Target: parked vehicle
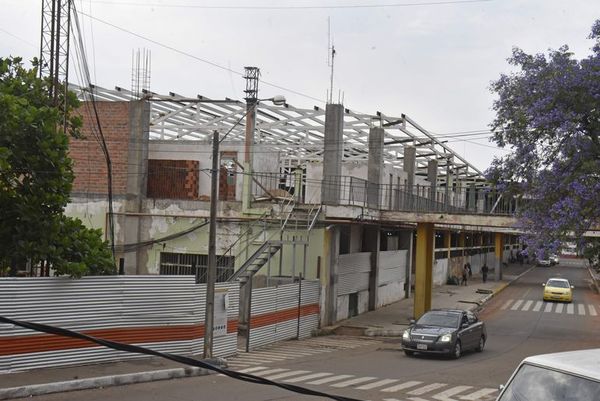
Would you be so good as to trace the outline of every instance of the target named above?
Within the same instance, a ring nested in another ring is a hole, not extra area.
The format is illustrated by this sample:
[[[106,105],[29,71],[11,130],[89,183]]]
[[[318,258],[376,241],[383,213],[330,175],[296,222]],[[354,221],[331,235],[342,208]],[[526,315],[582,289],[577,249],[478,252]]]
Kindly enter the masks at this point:
[[[549,267],[552,265],[552,264],[550,259],[548,258],[544,258],[542,259],[538,259],[536,264],[538,265],[536,266]]]
[[[571,285],[567,279],[561,278],[550,278],[544,285],[543,300],[546,301],[555,301],[572,302],[573,298],[573,292],[574,286]]]
[[[558,255],[554,254],[551,254],[549,258],[550,261],[552,265],[558,265],[559,263],[559,259]]]
[[[599,367],[600,355],[600,349],[592,349],[539,355],[530,357],[523,360],[509,379],[506,386],[502,386],[497,401],[543,401],[556,400],[565,401],[600,400],[600,371]]]
[[[402,349],[408,357],[416,353],[444,354],[456,359],[461,357],[464,350],[474,349],[479,352],[483,351],[487,338],[485,324],[469,311],[450,309],[437,309],[426,312],[418,321],[411,321],[411,326],[402,335]]]

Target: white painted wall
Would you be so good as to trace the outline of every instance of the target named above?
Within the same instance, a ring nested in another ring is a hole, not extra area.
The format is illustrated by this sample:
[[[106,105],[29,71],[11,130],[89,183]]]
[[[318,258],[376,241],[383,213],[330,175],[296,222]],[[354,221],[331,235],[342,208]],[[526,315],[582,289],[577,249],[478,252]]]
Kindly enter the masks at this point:
[[[447,281],[448,273],[448,259],[439,259],[434,261],[433,266],[432,277],[433,285],[436,286],[445,285]]]

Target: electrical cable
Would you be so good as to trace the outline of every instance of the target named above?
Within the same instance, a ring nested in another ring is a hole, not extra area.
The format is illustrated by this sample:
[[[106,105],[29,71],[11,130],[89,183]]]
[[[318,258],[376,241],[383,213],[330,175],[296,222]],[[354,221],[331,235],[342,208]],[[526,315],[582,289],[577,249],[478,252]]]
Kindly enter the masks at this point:
[[[91,82],[91,77],[88,66],[83,39],[75,2],[71,2],[71,6],[75,14],[74,16],[77,35],[75,37],[79,40],[75,42],[79,47],[78,55],[81,71],[87,87],[90,89],[89,93],[93,110],[94,120],[98,129],[101,146],[105,159],[107,170],[107,181],[109,224],[109,235],[113,264],[116,264],[115,237],[114,208],[113,201],[112,163],[107,145],[104,137],[94,94],[94,88]]]
[[[227,10],[297,10],[306,9],[304,10],[320,9],[354,9],[377,8],[386,8],[409,7],[461,4],[489,2],[494,0],[461,0],[433,1],[418,3],[399,3],[375,4],[332,5],[304,6],[291,5],[293,6],[215,6],[193,5],[180,4],[158,3],[113,2],[110,1],[96,0],[95,3],[100,4],[116,5],[139,6],[152,7],[175,8],[185,8]]]
[[[167,236],[155,239],[133,243],[117,245],[117,249],[124,252],[130,252],[137,249],[152,245],[163,242],[165,242],[181,237],[199,229],[207,225],[209,221],[205,219],[202,223],[196,225],[184,230],[171,234]]]
[[[277,387],[300,394],[307,395],[324,397],[335,400],[342,401],[363,401],[358,399],[334,395],[311,389],[295,385],[278,382],[250,374],[238,372],[217,366],[207,362],[188,357],[170,353],[161,352],[138,346],[103,339],[91,336],[78,332],[48,325],[28,322],[11,319],[6,317],[0,316],[0,322],[17,326],[40,332],[87,341],[116,350],[147,355],[160,357],[184,364],[205,369],[216,372],[232,378],[250,383],[268,385]]]

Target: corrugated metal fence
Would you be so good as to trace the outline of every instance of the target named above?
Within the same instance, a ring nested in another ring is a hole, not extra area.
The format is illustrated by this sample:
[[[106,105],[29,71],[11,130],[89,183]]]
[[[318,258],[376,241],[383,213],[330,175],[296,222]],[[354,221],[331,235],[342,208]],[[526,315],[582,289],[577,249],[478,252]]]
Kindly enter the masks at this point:
[[[186,354],[196,354],[202,351],[203,344],[206,284],[195,284],[194,276],[110,276],[106,277],[86,277],[75,280],[64,278],[0,278],[0,315],[14,319],[52,325],[115,341],[145,346],[158,351]],[[72,365],[119,360],[144,356],[100,347],[85,341],[45,334],[0,323],[0,373],[45,367]],[[215,334],[213,354],[217,356],[227,356],[236,353],[239,300],[239,283],[218,283],[216,291],[218,295],[215,307],[215,321],[221,321],[226,328]]]
[[[371,267],[371,252],[362,252],[358,253],[339,255],[339,272],[338,295],[344,295],[364,291],[369,289],[369,275]]]
[[[252,349],[282,340],[297,338],[305,338],[311,335],[312,330],[317,329],[319,324],[319,307],[320,285],[319,280],[303,280],[300,285],[296,283],[283,285],[276,287],[261,288],[252,290],[249,348]]]

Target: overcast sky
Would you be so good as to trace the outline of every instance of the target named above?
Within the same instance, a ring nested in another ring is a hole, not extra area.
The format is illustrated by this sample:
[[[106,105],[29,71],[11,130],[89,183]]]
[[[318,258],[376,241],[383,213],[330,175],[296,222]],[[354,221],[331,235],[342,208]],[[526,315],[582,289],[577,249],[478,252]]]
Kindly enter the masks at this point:
[[[152,55],[151,90],[160,93],[176,92],[188,96],[200,94],[214,98],[243,98],[244,80],[235,72],[243,72],[243,66],[258,66],[261,70],[260,98],[283,94],[293,106],[305,108],[323,104],[313,98],[325,100],[329,84],[328,49],[328,18],[336,51],[334,91],[343,90],[345,107],[370,114],[380,111],[388,115],[407,114],[432,133],[443,134],[487,129],[494,116],[491,108],[494,97],[489,88],[491,82],[510,70],[506,61],[514,45],[530,52],[543,52],[567,43],[578,58],[588,56],[592,42],[587,38],[594,20],[600,17],[600,0],[503,0],[452,2],[416,0],[279,0],[275,1],[191,0],[74,0],[78,9],[96,19],[80,15],[84,27],[93,82],[104,87],[131,87],[131,55],[133,49],[149,49]],[[41,0],[0,0],[0,57],[18,55],[28,59],[39,55]],[[445,138],[454,150],[483,171],[494,156],[505,154],[481,136]],[[268,86],[266,81],[305,95]]]

